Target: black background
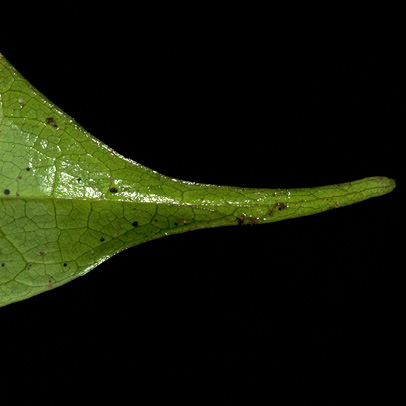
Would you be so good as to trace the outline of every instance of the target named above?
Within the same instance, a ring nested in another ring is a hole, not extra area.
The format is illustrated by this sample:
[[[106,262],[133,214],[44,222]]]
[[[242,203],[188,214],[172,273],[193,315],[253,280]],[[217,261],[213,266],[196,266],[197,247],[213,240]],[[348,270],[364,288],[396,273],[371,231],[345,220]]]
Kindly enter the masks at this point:
[[[285,404],[294,399],[313,405],[318,398],[329,405],[342,404],[342,399],[389,399],[395,392],[401,378],[395,371],[399,355],[402,262],[398,263],[401,234],[401,200],[406,101],[404,26],[394,10],[387,18],[380,10],[366,9],[355,18],[338,18],[335,13],[312,10],[294,15],[276,10],[242,10],[174,11],[177,16],[137,11],[105,9],[99,14],[63,14],[43,9],[32,15],[31,24],[1,31],[0,51],[39,90],[95,136],[125,156],[172,177],[198,182],[253,187],[305,187],[348,181],[379,174],[397,179],[397,188],[390,195],[319,215],[263,226],[234,227],[188,233],[144,244],[115,256],[84,277],[49,293],[0,309],[0,392],[17,403],[25,399],[41,399],[46,404],[58,404],[58,399],[88,398],[96,402],[112,395],[117,402],[147,397],[149,404],[159,399],[197,405],[200,401],[232,405],[245,398],[252,404]]]

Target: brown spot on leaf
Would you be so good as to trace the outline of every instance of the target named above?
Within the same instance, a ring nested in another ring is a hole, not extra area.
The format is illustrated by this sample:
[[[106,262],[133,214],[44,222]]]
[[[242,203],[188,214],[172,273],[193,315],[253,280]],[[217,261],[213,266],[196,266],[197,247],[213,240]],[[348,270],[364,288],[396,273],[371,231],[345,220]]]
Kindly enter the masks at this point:
[[[249,221],[251,225],[257,224],[259,219],[255,217],[251,217],[250,216]]]

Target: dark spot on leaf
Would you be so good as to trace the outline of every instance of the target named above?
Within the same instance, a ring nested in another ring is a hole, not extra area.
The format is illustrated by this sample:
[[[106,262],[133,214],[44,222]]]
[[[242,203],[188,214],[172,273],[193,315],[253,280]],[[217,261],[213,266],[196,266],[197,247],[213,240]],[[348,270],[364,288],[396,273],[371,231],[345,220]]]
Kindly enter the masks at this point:
[[[277,206],[278,211],[281,211],[289,207],[288,203],[278,203],[277,204],[276,203],[270,211],[269,214],[271,216],[275,215],[274,214],[274,210]]]
[[[117,193],[118,192],[117,188],[113,187],[110,189],[111,194],[112,193]]]
[[[28,167],[27,166],[26,171],[30,171],[30,169],[32,168]]]
[[[22,179],[22,178],[21,174],[19,177],[18,175],[18,179]]]
[[[238,226],[239,225],[243,225],[245,221],[245,216],[243,215],[239,217],[237,217]]]
[[[138,226],[138,222],[136,221],[135,221],[131,224],[135,227],[137,227]]]
[[[174,225],[177,226],[178,226],[178,222],[175,222]]]
[[[64,263],[63,266],[66,267],[67,267],[67,263]]]
[[[105,240],[102,236],[100,239],[101,242],[104,242]]]
[[[77,177],[77,181],[80,182],[81,180],[80,176],[78,179]]]
[[[5,265],[5,263],[1,263],[1,266],[4,267]]]
[[[9,195],[10,194],[10,190],[9,189],[5,189],[4,192],[5,195]]]
[[[287,208],[288,206],[288,204],[286,203],[279,203],[278,206],[278,210],[281,211]]]
[[[54,125],[52,126],[57,127],[57,123],[55,119],[53,117],[50,117],[46,118],[46,123],[49,124]]]

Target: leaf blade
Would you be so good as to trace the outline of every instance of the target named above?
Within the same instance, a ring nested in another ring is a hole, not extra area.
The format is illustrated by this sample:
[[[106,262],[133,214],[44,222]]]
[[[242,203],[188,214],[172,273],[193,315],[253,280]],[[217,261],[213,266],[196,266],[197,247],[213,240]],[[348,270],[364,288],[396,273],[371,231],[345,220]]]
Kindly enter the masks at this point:
[[[394,186],[394,181],[383,177],[368,178],[358,181],[318,188],[292,189],[254,189],[198,184],[169,178],[122,156],[84,130],[70,117],[55,106],[23,78],[0,53],[0,307],[18,301],[62,285],[79,276],[83,275],[110,257],[125,249],[156,238],[197,229],[230,225],[267,223],[316,213],[350,204],[390,192]]]

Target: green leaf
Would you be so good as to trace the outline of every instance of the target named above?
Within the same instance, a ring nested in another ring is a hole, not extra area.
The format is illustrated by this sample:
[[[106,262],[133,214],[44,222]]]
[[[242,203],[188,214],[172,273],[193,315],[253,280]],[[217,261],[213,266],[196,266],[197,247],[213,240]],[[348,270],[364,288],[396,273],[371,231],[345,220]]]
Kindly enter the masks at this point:
[[[164,176],[120,155],[88,133],[70,117],[55,106],[21,76],[0,53],[0,307],[21,300],[62,285],[79,276],[83,275],[116,253],[143,242],[186,231],[219,226],[266,223],[308,215],[347,205],[390,192],[396,186],[393,180],[383,177],[373,177],[347,183],[316,188],[294,189],[253,189],[199,184],[182,181]]]

